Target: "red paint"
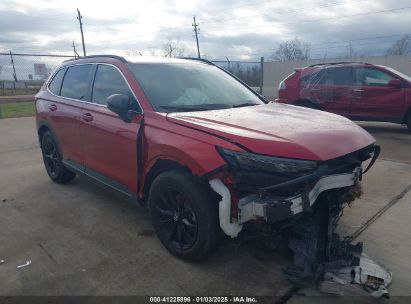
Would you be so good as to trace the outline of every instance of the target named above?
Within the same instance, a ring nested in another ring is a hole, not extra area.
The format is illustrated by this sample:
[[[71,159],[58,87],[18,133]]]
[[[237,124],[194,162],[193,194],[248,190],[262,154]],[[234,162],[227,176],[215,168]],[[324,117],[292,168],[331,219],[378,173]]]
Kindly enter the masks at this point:
[[[58,139],[65,159],[71,159],[97,172],[128,186],[131,191],[142,196],[142,189],[149,171],[159,159],[170,160],[185,166],[196,176],[202,176],[224,165],[224,161],[216,150],[217,146],[243,152],[243,147],[255,153],[284,157],[315,160],[326,160],[338,157],[370,145],[375,141],[368,133],[347,119],[337,115],[286,105],[272,104],[225,110],[167,114],[155,112],[126,64],[118,60],[109,58],[95,58],[72,61],[63,65],[70,65],[80,63],[110,63],[121,70],[139,101],[144,114],[135,114],[131,122],[127,123],[105,107],[83,102],[60,98],[53,95],[44,87],[36,96],[37,121],[39,125],[45,121],[55,133]],[[137,155],[137,136],[143,125],[141,155]],[[142,160],[142,180],[138,181],[137,160],[139,156]],[[224,180],[233,182],[230,176],[220,173]],[[137,189],[138,184],[142,185]]]

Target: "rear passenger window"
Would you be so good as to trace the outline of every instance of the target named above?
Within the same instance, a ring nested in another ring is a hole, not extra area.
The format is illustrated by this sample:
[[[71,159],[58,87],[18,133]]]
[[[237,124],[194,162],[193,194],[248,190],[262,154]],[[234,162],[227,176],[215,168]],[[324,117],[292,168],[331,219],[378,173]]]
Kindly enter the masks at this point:
[[[62,69],[60,69],[55,75],[49,85],[49,89],[52,93],[56,95],[60,95],[61,86],[62,82],[66,69],[64,68]]]
[[[74,99],[81,100],[87,100],[88,85],[90,73],[92,66],[90,65],[76,65],[78,66],[73,66],[68,69],[64,78],[62,87],[61,92],[61,96]]]
[[[92,102],[105,105],[106,98],[114,94],[122,94],[126,95],[130,97],[130,99],[134,99],[132,94],[126,82],[121,74],[117,69],[112,66],[106,65],[98,65],[93,87],[92,96]]]

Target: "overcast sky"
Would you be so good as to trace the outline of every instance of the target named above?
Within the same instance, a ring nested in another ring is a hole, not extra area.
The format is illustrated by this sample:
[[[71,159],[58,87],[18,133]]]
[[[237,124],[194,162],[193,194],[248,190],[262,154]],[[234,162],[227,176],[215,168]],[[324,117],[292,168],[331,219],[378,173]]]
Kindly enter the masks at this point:
[[[200,52],[210,59],[222,59],[226,56],[231,59],[258,60],[261,56],[270,57],[280,42],[297,36],[302,42],[311,44],[313,57],[331,57],[346,55],[350,41],[355,51],[372,55],[382,54],[389,46],[403,34],[411,33],[411,0],[300,0],[275,1],[257,0],[235,0],[231,1],[211,0],[133,0],[92,1],[88,0],[0,0],[0,51],[9,51],[31,53],[73,54],[71,45],[74,40],[80,53],[81,47],[81,39],[78,22],[76,18],[76,8],[80,8],[83,20],[87,54],[110,53],[123,55],[140,53],[144,55],[161,54],[162,46],[170,39],[178,41],[186,49],[186,55],[196,56],[196,46],[191,24],[195,14],[200,27]]]

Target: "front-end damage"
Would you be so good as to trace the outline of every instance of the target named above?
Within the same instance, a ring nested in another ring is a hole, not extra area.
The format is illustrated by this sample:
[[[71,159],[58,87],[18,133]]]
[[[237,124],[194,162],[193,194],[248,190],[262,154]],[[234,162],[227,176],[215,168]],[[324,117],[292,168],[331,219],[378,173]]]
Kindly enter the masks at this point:
[[[364,173],[372,166],[379,154],[379,146],[371,145],[360,150],[332,160],[320,162],[286,159],[219,149],[220,153],[227,163],[228,178],[213,177],[209,182],[212,189],[221,196],[220,207],[220,226],[227,235],[235,238],[242,229],[252,225],[254,232],[260,233],[273,248],[285,241],[294,254],[294,268],[284,270],[289,280],[300,287],[315,282],[321,291],[336,294],[369,294],[376,297],[389,296],[386,288],[391,282],[391,274],[362,253],[363,243],[351,244],[345,238],[341,239],[335,231],[338,222],[342,215],[344,207],[352,202],[361,195],[362,164],[368,160],[369,164]]]

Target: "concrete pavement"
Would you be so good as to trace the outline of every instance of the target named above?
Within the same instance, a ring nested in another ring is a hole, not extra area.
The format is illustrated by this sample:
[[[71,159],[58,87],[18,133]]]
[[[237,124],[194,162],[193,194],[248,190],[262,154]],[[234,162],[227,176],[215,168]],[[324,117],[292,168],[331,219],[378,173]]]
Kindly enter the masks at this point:
[[[123,201],[80,178],[67,185],[58,185],[51,182],[44,170],[35,132],[34,118],[0,119],[0,258],[5,259],[7,263],[0,265],[0,295],[226,295],[284,295],[291,287],[281,270],[292,262],[291,257],[270,252],[247,242],[238,248],[233,241],[226,240],[213,256],[201,263],[191,264],[177,260],[164,249],[154,234],[146,210]],[[346,209],[339,229],[342,234],[351,234],[411,183],[411,134],[402,131],[402,127],[385,124],[360,123],[374,134],[383,148],[382,158],[364,178],[364,197]],[[394,280],[390,290],[393,295],[411,295],[411,236],[408,224],[411,213],[411,195],[409,192],[375,221],[358,237],[358,241],[364,241],[365,252],[394,272]],[[295,295],[288,302],[295,303],[310,301],[314,298]],[[17,270],[16,266],[27,260],[33,261],[29,267]],[[310,295],[316,291],[305,290]]]

